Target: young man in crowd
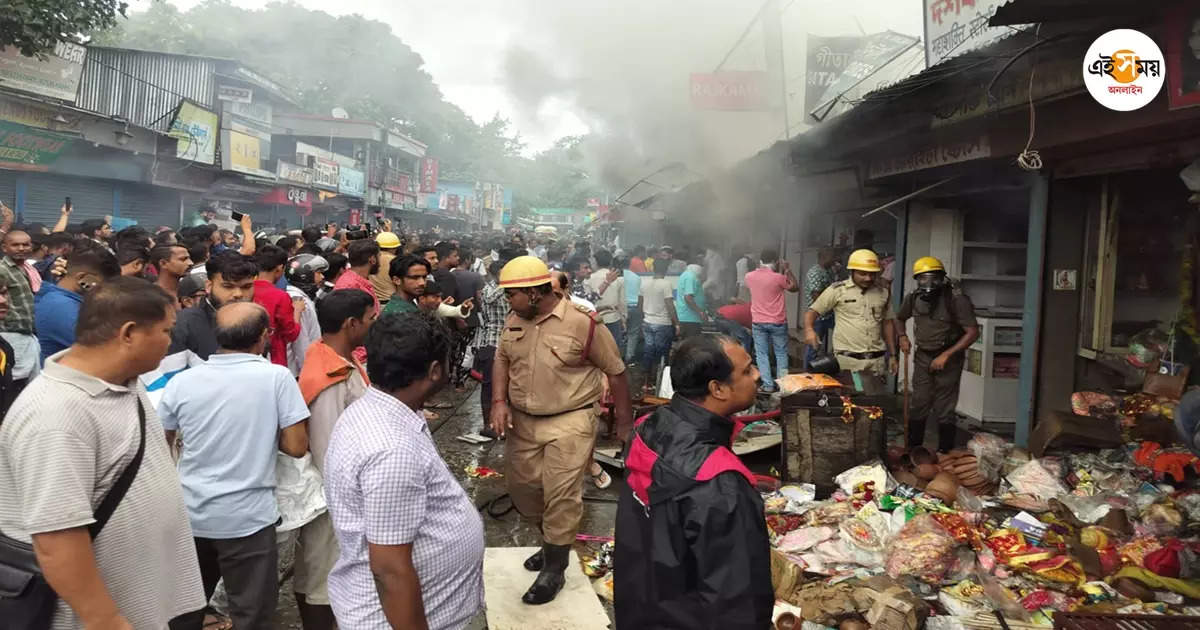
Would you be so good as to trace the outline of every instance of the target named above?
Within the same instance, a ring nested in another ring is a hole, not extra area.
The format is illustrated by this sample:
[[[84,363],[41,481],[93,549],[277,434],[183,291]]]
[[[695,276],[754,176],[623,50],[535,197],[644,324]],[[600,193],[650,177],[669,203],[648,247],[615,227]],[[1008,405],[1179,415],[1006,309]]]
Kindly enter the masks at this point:
[[[643,280],[641,291],[643,315],[643,326],[644,348],[642,357],[645,378],[644,393],[651,395],[657,393],[656,383],[659,374],[658,363],[667,357],[675,337],[679,335],[680,327],[675,306],[672,283],[665,277],[671,255],[668,247],[662,247],[653,266],[653,276]]]
[[[624,287],[624,280],[621,270],[614,267],[611,253],[601,248],[595,255],[597,268],[583,283],[597,295],[598,299],[595,303],[597,313],[614,338],[618,346],[624,353],[625,345],[625,337],[626,297]]]
[[[189,257],[192,261],[192,266],[189,270],[189,274],[206,277],[206,264],[211,256],[209,244],[205,241],[199,240],[192,240],[185,243],[189,253]]]
[[[110,250],[108,240],[112,237],[113,233],[111,226],[108,221],[102,218],[85,220],[81,225],[80,230],[81,234],[98,245]]]
[[[13,349],[7,341],[0,337],[0,424],[2,424],[10,406],[16,397],[12,387],[14,362]],[[0,282],[0,321],[5,317],[9,308],[9,299],[7,286]]]
[[[0,425],[0,531],[22,542],[32,543],[40,569],[58,597],[53,622],[54,628],[165,628],[172,619],[202,609],[205,603],[197,561],[177,473],[156,415],[137,376],[155,369],[166,352],[175,315],[172,297],[148,282],[118,276],[86,295],[79,316],[79,335],[71,349],[47,361],[43,375],[28,387]],[[132,467],[132,479],[114,511],[101,509],[115,484]]]
[[[41,355],[38,339],[35,334],[34,307],[35,283],[40,289],[41,277],[26,264],[32,249],[32,240],[28,233],[20,230],[13,230],[4,234],[2,242],[4,256],[0,261],[0,282],[6,286],[9,298],[9,308],[4,319],[0,323],[0,335],[13,349],[14,366],[12,370],[12,396],[16,396],[39,371]]]
[[[188,274],[192,264],[188,249],[178,244],[154,247],[150,254],[150,263],[157,271],[156,284],[172,295],[178,292],[180,279]]]
[[[299,319],[300,333],[296,340],[287,345],[288,368],[299,378],[308,348],[321,338],[321,330],[316,308],[317,293],[324,280],[324,273],[328,268],[328,262],[322,257],[310,254],[299,254],[287,262],[285,277],[288,283],[287,294],[293,301],[303,303],[303,308]]]
[[[496,434],[488,424],[492,402],[493,389],[492,372],[495,353],[509,310],[508,304],[503,292],[498,283],[498,277],[502,264],[497,260],[489,266],[486,282],[481,292],[480,311],[481,324],[473,341],[475,352],[474,370],[478,373],[481,381],[480,392],[480,402],[482,411],[483,427],[478,433],[483,436],[492,439],[496,439]]]
[[[630,259],[629,266],[629,270],[636,274],[641,274],[648,273],[644,260],[646,253],[646,248],[642,245],[638,245],[633,248],[633,253]]]
[[[215,316],[218,309],[229,303],[252,301],[259,267],[251,259],[233,252],[227,252],[213,257],[206,263],[207,279],[205,287],[206,297],[191,307],[181,311],[174,326],[169,354],[190,350],[203,361],[216,351],[218,347],[215,331]]]
[[[321,299],[318,312],[322,333],[321,338],[309,347],[299,379],[299,386],[310,413],[308,425],[309,445],[313,465],[323,474],[329,439],[338,418],[350,404],[362,397],[368,385],[365,366],[353,357],[354,349],[362,345],[375,317],[372,300],[360,290],[338,290]],[[332,630],[334,617],[330,603],[327,581],[339,553],[330,515],[326,511],[299,528],[295,534],[294,593],[305,630]]]
[[[485,544],[481,516],[439,454],[420,409],[449,379],[450,334],[441,322],[425,314],[387,314],[372,326],[367,336],[369,390],[346,410],[336,424],[325,458],[326,493],[341,553],[328,581],[331,598],[340,628],[462,628],[484,607],[482,565]]]
[[[807,311],[823,291],[835,281],[836,277],[833,269],[836,262],[836,257],[832,248],[823,246],[818,253],[818,260],[805,274],[803,285],[803,312]],[[828,313],[817,318],[814,331],[818,339],[823,343],[827,334],[833,323],[833,313]],[[818,349],[807,345],[805,357],[805,365],[815,357]]]
[[[424,258],[430,265],[432,269],[436,269],[438,266],[439,259],[436,247],[431,246],[427,246],[418,249],[415,251],[415,255]]]
[[[300,316],[304,309],[304,302],[300,300],[293,300],[286,291],[278,289],[276,285],[284,275],[284,269],[288,257],[284,250],[276,246],[266,245],[255,253],[254,260],[259,270],[254,285],[253,301],[266,309],[271,319],[270,326],[273,330],[269,347],[271,363],[288,367],[287,347],[300,336]]]
[[[627,364],[634,364],[640,356],[639,352],[642,339],[642,299],[641,294],[642,276],[633,270],[632,259],[617,262],[617,268],[623,268],[624,294],[627,315],[626,324],[626,334],[625,357]]]
[[[799,286],[787,260],[780,261],[777,250],[768,248],[763,250],[760,257],[760,266],[746,275],[745,282],[751,294],[752,331],[758,367],[763,379],[761,390],[766,394],[778,391],[775,379],[788,375],[788,321],[785,292],[799,292]],[[771,363],[772,348],[775,360],[774,370]]]
[[[75,341],[79,312],[85,295],[104,282],[121,275],[116,259],[107,250],[97,247],[73,254],[68,260],[65,273],[57,284],[45,283],[35,297],[34,306],[34,319],[43,362],[49,357],[73,345]]]
[[[60,258],[71,255],[75,248],[75,241],[71,235],[64,233],[53,233],[45,237],[45,256],[33,265],[44,282],[53,282],[52,270],[56,261]]]
[[[129,277],[144,278],[144,274],[146,267],[150,260],[150,254],[148,248],[139,245],[127,244],[117,248],[116,255],[120,270],[120,275]]]
[[[586,281],[593,275],[590,261],[584,256],[576,255],[568,260],[564,269],[568,276],[569,284],[568,294],[584,299],[593,306],[595,311],[595,305],[601,297]]]
[[[370,276],[377,273],[380,267],[379,258],[379,247],[375,242],[368,240],[355,240],[350,243],[347,250],[349,264],[349,268],[338,276],[334,284],[334,289],[355,289],[363,291],[371,295],[377,314],[380,309],[380,302],[375,296],[374,288],[370,280]]]
[[[393,260],[389,269],[389,274],[395,290],[392,298],[383,309],[384,314],[391,313],[418,312],[417,301],[425,291],[428,277],[432,271],[431,265],[423,258],[410,254]]]
[[[480,294],[485,282],[482,276],[470,270],[474,260],[471,246],[465,243],[460,245],[459,264],[453,271],[455,286],[454,305],[475,304],[480,303]],[[462,322],[466,325],[459,328],[459,341],[455,349],[456,362],[452,376],[452,382],[457,390],[462,391],[470,372],[470,367],[464,367],[464,358],[480,324],[479,314],[473,309]]]
[[[708,323],[710,319],[706,311],[706,298],[702,283],[703,266],[695,262],[687,265],[679,277],[676,288],[677,299],[675,303],[681,336],[685,338],[701,333],[703,323]]]
[[[206,279],[200,275],[188,274],[180,280],[177,292],[178,304],[178,309],[185,309],[190,308],[207,297],[206,284]]]
[[[184,436],[178,468],[206,597],[211,597],[219,580],[224,577],[234,629],[272,630],[278,595],[276,524],[280,516],[274,492],[276,451],[298,458],[309,452],[305,421],[310,415],[294,379],[286,368],[272,364],[261,356],[270,341],[268,312],[254,303],[229,303],[217,310],[215,332],[220,348],[205,363],[179,373],[167,383],[158,409],[168,444],[174,444],[176,431]],[[192,628],[202,627],[201,616]]]
[[[627,485],[620,493],[616,523],[614,566],[617,628],[770,628],[774,603],[769,540],[763,516],[763,503],[750,472],[730,450],[735,431],[732,415],[754,404],[758,372],[740,343],[721,335],[699,335],[683,341],[671,360],[671,379],[675,394],[669,405],[660,407],[635,428],[626,456]]]

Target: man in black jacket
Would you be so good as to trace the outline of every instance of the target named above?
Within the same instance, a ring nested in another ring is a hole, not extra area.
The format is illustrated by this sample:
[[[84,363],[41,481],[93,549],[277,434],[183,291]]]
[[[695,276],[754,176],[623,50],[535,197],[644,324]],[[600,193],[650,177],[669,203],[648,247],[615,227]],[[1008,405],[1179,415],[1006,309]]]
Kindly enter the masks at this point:
[[[224,252],[210,258],[206,264],[207,281],[206,285],[207,297],[194,305],[179,312],[172,334],[172,341],[167,355],[190,350],[204,361],[218,349],[215,330],[216,310],[228,303],[253,301],[254,281],[257,277],[258,268],[252,259],[235,252]]]
[[[753,404],[759,374],[742,346],[731,337],[700,334],[684,341],[671,360],[671,377],[675,395],[671,402],[640,421],[631,435],[626,454],[627,487],[621,493],[616,524],[615,576],[616,626],[618,630],[648,630],[674,628],[764,629],[770,627],[774,596],[771,580],[769,546],[761,499],[753,484],[753,476],[729,449],[737,426],[731,415]]]

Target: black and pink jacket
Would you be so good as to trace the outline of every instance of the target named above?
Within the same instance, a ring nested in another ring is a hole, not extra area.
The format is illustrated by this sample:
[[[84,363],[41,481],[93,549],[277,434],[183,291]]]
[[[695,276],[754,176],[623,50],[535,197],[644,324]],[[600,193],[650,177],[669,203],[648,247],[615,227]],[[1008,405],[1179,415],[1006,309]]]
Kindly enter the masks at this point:
[[[770,571],[769,545],[761,498],[754,486],[754,477],[729,448],[735,432],[735,423],[677,395],[672,401],[636,423],[626,454],[626,487],[622,490],[617,515],[614,563],[616,630],[645,630],[674,628],[769,629],[774,600]]]

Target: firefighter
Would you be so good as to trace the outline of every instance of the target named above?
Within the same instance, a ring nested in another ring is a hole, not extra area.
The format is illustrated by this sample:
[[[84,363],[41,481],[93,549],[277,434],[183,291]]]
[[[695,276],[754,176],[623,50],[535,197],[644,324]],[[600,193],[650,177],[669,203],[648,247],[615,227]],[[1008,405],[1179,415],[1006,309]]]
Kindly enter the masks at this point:
[[[913,317],[916,347],[913,353],[912,396],[911,418],[907,442],[909,448],[922,445],[928,419],[938,424],[938,451],[947,451],[954,447],[956,435],[956,410],[965,350],[979,338],[979,328],[970,298],[962,292],[959,286],[948,278],[943,263],[936,258],[927,256],[916,260],[912,274],[918,288],[905,296],[898,313],[899,347],[906,354],[914,348],[907,335],[905,322]]]

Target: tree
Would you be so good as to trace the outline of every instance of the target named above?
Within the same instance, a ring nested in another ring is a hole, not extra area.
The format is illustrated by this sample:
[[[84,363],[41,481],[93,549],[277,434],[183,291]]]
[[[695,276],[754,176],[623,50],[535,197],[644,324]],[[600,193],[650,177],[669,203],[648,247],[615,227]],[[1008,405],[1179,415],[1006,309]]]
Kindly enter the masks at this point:
[[[124,16],[128,6],[126,2],[115,0],[0,0],[0,47],[15,46],[26,56],[41,56],[53,51],[55,45],[62,41],[77,41],[77,34],[111,27],[116,24],[118,15]]]

